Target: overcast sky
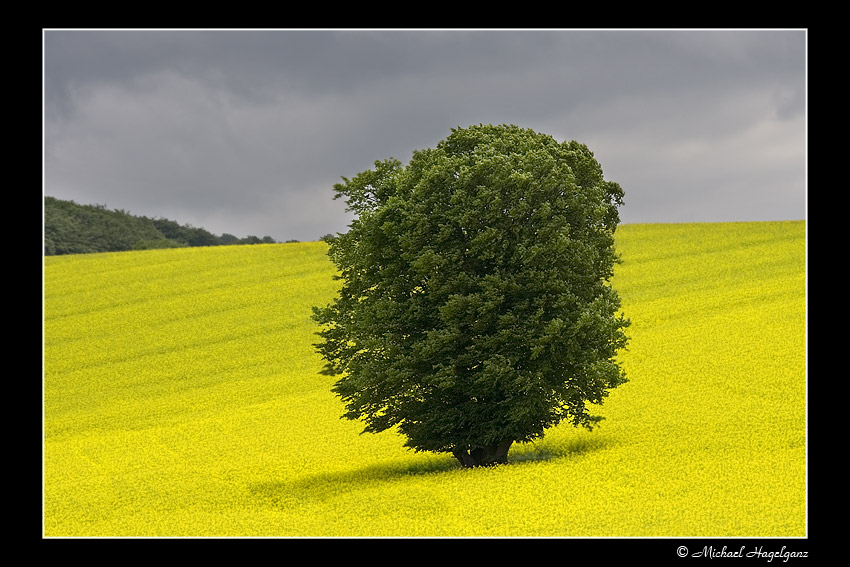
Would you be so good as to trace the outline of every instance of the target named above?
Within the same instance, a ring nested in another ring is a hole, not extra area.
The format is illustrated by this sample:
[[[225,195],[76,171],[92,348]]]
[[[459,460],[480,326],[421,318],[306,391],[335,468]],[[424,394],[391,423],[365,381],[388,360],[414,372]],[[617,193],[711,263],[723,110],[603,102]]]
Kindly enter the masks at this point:
[[[806,30],[563,30],[44,30],[44,194],[152,217],[163,217],[222,233],[309,241],[334,232],[345,232],[351,219],[341,200],[333,201],[332,185],[392,156],[406,163],[413,150],[432,147],[455,127],[476,124],[513,124],[588,145],[602,166],[606,178],[619,183],[627,195],[620,215],[623,223],[804,219],[806,214]]]

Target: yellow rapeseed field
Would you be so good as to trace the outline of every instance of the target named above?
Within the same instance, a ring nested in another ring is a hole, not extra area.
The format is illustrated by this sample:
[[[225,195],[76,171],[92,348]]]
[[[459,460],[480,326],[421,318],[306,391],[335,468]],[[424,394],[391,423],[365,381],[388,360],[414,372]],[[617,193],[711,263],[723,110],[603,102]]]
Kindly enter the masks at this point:
[[[630,382],[615,390],[597,412],[607,418],[592,432],[559,425],[540,442],[512,447],[509,466],[462,470],[452,456],[409,452],[396,434],[360,435],[362,425],[340,419],[342,404],[329,390],[335,378],[321,375],[310,306],[327,304],[338,285],[323,242],[139,251],[44,258],[44,536],[311,536],[802,537],[807,535],[805,222],[748,223],[623,225],[616,240],[622,258],[613,281],[631,323],[629,349],[620,355]]]

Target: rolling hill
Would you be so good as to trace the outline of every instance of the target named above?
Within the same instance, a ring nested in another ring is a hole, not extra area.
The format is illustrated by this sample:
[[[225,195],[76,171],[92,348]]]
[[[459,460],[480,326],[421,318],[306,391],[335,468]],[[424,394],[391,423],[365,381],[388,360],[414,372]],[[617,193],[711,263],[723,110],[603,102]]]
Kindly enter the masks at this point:
[[[558,425],[537,443],[513,446],[507,466],[462,470],[452,456],[408,452],[396,434],[360,435],[361,424],[340,419],[343,404],[329,391],[334,378],[320,374],[323,364],[311,345],[316,341],[310,307],[327,303],[338,285],[323,242],[167,249],[45,257],[44,274],[44,535],[48,537],[118,536],[479,537],[803,537],[807,535],[806,226],[804,221],[783,222],[621,225],[616,236],[622,258],[612,282],[632,323],[630,347],[620,355],[630,382],[616,389],[597,411],[606,418],[593,432]]]

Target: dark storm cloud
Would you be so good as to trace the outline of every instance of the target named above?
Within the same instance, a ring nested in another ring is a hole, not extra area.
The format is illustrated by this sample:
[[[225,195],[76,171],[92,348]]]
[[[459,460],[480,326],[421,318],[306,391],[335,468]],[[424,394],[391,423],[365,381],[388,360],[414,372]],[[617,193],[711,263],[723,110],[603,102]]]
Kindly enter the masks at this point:
[[[432,146],[454,127],[478,123],[512,123],[589,144],[610,177],[626,188],[627,203],[621,214],[625,222],[802,218],[804,214],[805,33],[801,31],[512,31],[473,30],[85,31],[45,31],[45,193],[86,203],[95,202],[141,214],[165,216],[221,232],[313,240],[328,232],[344,230],[348,218],[340,201],[331,201],[333,184],[391,156],[405,161],[413,150]]]

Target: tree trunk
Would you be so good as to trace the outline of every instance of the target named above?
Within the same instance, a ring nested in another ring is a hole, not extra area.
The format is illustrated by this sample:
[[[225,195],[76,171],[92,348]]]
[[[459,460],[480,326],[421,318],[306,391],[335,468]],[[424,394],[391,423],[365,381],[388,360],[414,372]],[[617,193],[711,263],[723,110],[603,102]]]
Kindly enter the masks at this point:
[[[476,447],[468,451],[464,449],[454,449],[453,454],[458,461],[466,468],[481,466],[489,466],[499,464],[507,464],[507,458],[508,450],[514,441],[504,441],[481,447]]]

